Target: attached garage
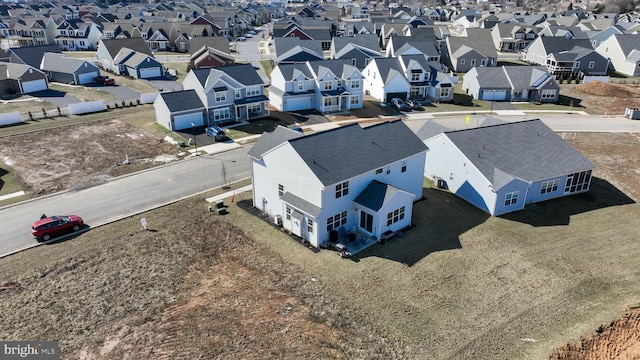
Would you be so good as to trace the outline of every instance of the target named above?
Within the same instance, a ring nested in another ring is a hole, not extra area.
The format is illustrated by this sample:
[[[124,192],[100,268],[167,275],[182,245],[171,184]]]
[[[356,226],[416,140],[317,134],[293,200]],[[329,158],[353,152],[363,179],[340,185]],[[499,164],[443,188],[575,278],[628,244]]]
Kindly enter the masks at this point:
[[[302,97],[300,98],[285,98],[284,100],[283,111],[295,111],[312,109],[313,107],[311,103],[311,97]]]
[[[37,80],[22,82],[22,92],[25,93],[29,93],[48,89],[46,79],[40,79],[38,80]]]
[[[190,128],[192,127],[192,121],[196,127],[200,126],[204,126],[203,112],[199,112],[175,116],[173,120],[173,130],[180,130]]]
[[[507,99],[507,90],[483,90],[482,100],[487,100],[492,101],[490,100],[499,101],[503,101]]]
[[[392,93],[387,93],[386,98],[386,102],[389,103],[391,102],[391,99],[395,98],[399,98],[403,100],[406,100],[407,98],[407,93],[405,92],[390,92]]]
[[[139,68],[140,78],[147,78],[158,77],[162,75],[161,72],[161,68],[159,67],[152,67],[148,68]]]
[[[91,72],[78,74],[78,84],[86,84],[94,82],[94,78],[98,76],[99,76],[99,71],[94,71],[96,72]]]

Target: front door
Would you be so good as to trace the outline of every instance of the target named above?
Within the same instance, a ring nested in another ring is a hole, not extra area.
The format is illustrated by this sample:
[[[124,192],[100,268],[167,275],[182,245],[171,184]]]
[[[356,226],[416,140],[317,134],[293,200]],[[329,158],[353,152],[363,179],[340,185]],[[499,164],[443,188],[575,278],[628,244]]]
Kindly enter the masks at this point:
[[[302,214],[294,210],[292,213],[292,219],[291,232],[295,235],[299,237],[302,237],[302,222],[303,218],[304,218]]]
[[[372,233],[373,220],[373,216],[363,211],[360,211],[360,227],[369,233]]]

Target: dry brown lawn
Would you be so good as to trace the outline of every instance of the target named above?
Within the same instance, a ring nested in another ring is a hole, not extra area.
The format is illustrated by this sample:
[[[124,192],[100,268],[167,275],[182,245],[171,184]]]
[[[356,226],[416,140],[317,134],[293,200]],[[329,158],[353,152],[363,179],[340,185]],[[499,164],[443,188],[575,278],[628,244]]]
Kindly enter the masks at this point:
[[[637,245],[637,230],[640,226],[640,208],[626,193],[635,196],[640,188],[640,143],[635,135],[578,134],[573,144],[599,165],[590,193],[542,203],[506,217],[492,218],[447,192],[426,187],[424,200],[416,204],[412,229],[404,237],[371,248],[352,260],[343,260],[332,251],[311,252],[274,227],[236,205],[250,200],[250,192],[237,195],[226,216],[209,214],[203,195],[89,231],[69,241],[40,247],[0,260],[0,283],[19,287],[0,291],[0,338],[8,340],[39,339],[60,340],[63,358],[103,359],[108,358],[198,358],[475,359],[546,359],[566,341],[576,341],[639,302],[637,286],[640,281],[640,249]],[[151,231],[140,231],[139,218],[148,218]],[[634,343],[613,339],[617,349]]]

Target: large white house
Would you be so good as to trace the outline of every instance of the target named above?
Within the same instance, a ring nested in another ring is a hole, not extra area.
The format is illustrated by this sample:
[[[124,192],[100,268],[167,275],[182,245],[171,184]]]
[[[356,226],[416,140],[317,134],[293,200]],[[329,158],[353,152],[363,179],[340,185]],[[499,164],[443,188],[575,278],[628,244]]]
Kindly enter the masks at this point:
[[[363,83],[362,75],[356,66],[352,65],[350,60],[336,60],[310,61],[305,63],[291,64],[278,64],[271,74],[271,85],[269,89],[269,97],[271,105],[282,111],[293,111],[315,109],[321,112],[331,112],[362,108],[363,104]]]
[[[393,121],[362,128],[358,123],[322,132],[304,136],[290,129],[279,127],[272,133],[264,133],[250,151],[254,206],[268,215],[283,227],[316,247],[321,247],[328,242],[332,230],[344,230],[366,235],[371,238],[380,239],[382,234],[403,229],[411,224],[413,203],[422,197],[424,168],[426,147],[402,121]]]
[[[490,214],[495,216],[523,209],[528,204],[588,191],[590,187],[593,164],[541,121],[537,119],[511,123],[506,123],[463,130],[438,132],[433,125],[425,124],[430,129],[421,129],[418,133],[428,134],[424,140],[429,149],[426,157],[425,176],[434,179],[453,193]]]

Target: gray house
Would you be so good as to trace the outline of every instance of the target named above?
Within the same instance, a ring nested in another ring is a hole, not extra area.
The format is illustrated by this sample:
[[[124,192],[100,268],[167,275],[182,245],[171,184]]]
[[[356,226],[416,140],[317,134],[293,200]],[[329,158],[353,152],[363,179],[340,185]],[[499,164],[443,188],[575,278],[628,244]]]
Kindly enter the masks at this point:
[[[102,39],[99,44],[96,54],[101,67],[106,70],[119,75],[127,75],[136,78],[147,78],[156,77],[164,75],[164,68],[162,64],[155,59],[146,42],[141,38],[124,38],[122,39]]]
[[[587,72],[592,75],[606,75],[609,64],[608,59],[596,52],[592,47],[589,39],[569,39],[562,37],[552,37],[544,36],[536,39],[524,49],[521,56],[523,60],[532,64],[545,65],[551,75],[583,72]]]
[[[548,73],[546,67],[542,66],[504,66],[492,68],[482,67],[472,69],[463,76],[462,88],[475,99],[495,101],[509,101],[514,102],[518,101],[541,102],[558,102],[560,87],[553,76]]]
[[[361,70],[369,63],[372,58],[380,57],[381,56],[378,36],[374,34],[364,34],[351,37],[333,37],[330,51],[331,53],[331,59],[347,59],[351,61],[351,65],[355,66]]]
[[[72,84],[86,84],[94,82],[94,78],[100,74],[99,68],[93,64],[87,61],[82,59],[66,57],[62,54],[54,53],[45,53],[40,66],[40,69],[48,75],[50,81]]]
[[[442,62],[455,72],[467,72],[472,68],[477,66],[488,67],[497,66],[497,52],[492,39],[490,30],[486,29],[466,29],[466,36],[456,37],[451,36],[446,39],[446,47],[442,52],[443,58]]]
[[[156,115],[156,121],[167,129],[173,131],[191,128],[194,126],[201,126],[205,125],[206,113],[206,108],[194,90],[183,90],[185,91],[169,92],[159,94],[153,104]]]

